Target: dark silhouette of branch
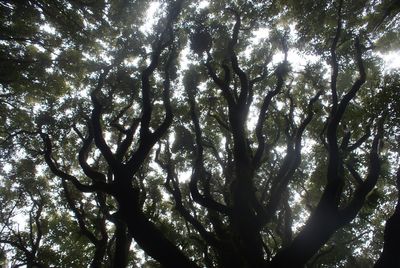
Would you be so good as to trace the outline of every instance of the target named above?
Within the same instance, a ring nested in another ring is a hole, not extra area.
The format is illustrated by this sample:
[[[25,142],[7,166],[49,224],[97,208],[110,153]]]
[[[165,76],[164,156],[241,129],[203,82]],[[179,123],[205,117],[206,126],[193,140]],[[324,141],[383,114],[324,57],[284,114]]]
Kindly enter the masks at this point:
[[[74,127],[75,131],[76,131],[83,141],[83,144],[78,154],[78,160],[81,167],[86,176],[91,179],[94,183],[97,182],[106,182],[106,180],[105,175],[91,167],[87,162],[88,154],[92,143],[94,138],[93,131],[92,127],[90,125],[88,128],[88,132],[89,134],[87,138],[84,138],[82,134],[80,133],[76,127]]]
[[[273,180],[270,192],[270,197],[265,209],[265,213],[260,219],[260,225],[262,226],[271,220],[274,214],[278,207],[283,194],[289,183],[291,178],[301,162],[301,142],[304,131],[306,127],[311,121],[314,115],[313,108],[314,103],[316,102],[322,93],[322,91],[318,91],[314,97],[310,99],[308,105],[306,118],[301,122],[292,140],[288,142],[286,154],[284,158],[283,163]]]
[[[27,191],[27,194],[31,200],[32,204],[28,217],[28,229],[27,239],[24,239],[19,230],[16,231],[9,226],[6,227],[10,230],[10,234],[4,237],[0,237],[0,243],[7,244],[21,251],[23,254],[22,260],[24,263],[20,264],[21,266],[26,264],[29,268],[30,267],[46,268],[47,266],[39,260],[37,255],[39,248],[43,235],[43,228],[41,219],[43,210],[45,205],[45,201],[43,195],[38,191],[39,198],[35,198],[33,194],[29,191]]]
[[[62,179],[72,182],[76,188],[82,192],[89,192],[102,191],[108,193],[111,191],[109,187],[106,183],[98,181],[95,182],[91,185],[84,184],[79,181],[76,177],[69,174],[61,170],[53,159],[52,156],[52,144],[48,134],[44,133],[39,133],[45,145],[44,156],[46,162],[52,173]]]
[[[212,233],[208,232],[199,220],[194,216],[185,208],[183,203],[182,196],[179,186],[179,182],[177,180],[177,176],[175,173],[175,169],[171,157],[168,146],[167,145],[166,152],[167,157],[167,161],[168,162],[164,163],[159,159],[160,149],[157,150],[156,161],[162,169],[166,170],[167,174],[166,180],[164,184],[168,192],[173,196],[175,203],[175,208],[186,221],[191,224],[194,228],[201,236],[205,240],[207,244],[214,246],[218,246],[219,244],[217,240]]]
[[[91,93],[91,99],[93,104],[93,108],[91,116],[91,126],[93,127],[93,131],[94,141],[97,147],[100,151],[104,157],[110,167],[115,171],[121,168],[120,164],[118,162],[115,157],[110,148],[107,144],[104,138],[102,129],[101,120],[102,113],[103,107],[97,95],[98,95],[104,84],[106,78],[111,69],[112,69],[113,65],[105,67],[98,79],[97,85]]]
[[[191,177],[189,184],[190,191],[193,198],[196,202],[207,208],[215,210],[220,212],[224,214],[230,214],[228,207],[215,201],[207,191],[205,191],[204,195],[200,194],[198,187],[198,182],[201,181],[205,185],[209,185],[209,182],[211,174],[207,174],[207,172],[204,167],[203,144],[202,132],[196,110],[194,90],[192,89],[186,89],[189,97],[190,113],[192,121],[194,126],[196,146],[196,154],[194,166],[194,171]],[[207,188],[207,186],[204,187]]]
[[[100,234],[100,238],[97,238],[95,234],[89,229],[86,220],[86,216],[83,210],[78,209],[72,196],[67,184],[66,180],[62,179],[62,184],[65,196],[69,207],[74,214],[75,219],[78,223],[80,230],[84,236],[86,236],[89,240],[94,246],[95,250],[91,264],[91,267],[99,267],[102,265],[103,261],[106,251],[108,236],[106,229],[105,215],[98,214],[96,218],[96,231]]]
[[[369,156],[368,174],[361,184],[357,187],[353,198],[350,202],[347,207],[342,210],[339,215],[343,221],[342,225],[350,222],[356,215],[361,208],[364,203],[366,197],[369,192],[373,189],[377,182],[380,172],[380,163],[379,154],[380,144],[382,140],[383,134],[383,122],[385,118],[381,117],[379,120],[377,128],[377,132],[373,140]]]
[[[370,136],[371,135],[370,126],[368,126],[366,131],[364,135],[360,137],[357,141],[350,145],[349,145],[347,150],[349,151],[353,151],[362,145]]]
[[[366,75],[361,55],[361,46],[357,37],[355,42],[356,56],[356,60],[360,77],[353,84],[351,88],[343,97],[338,105],[337,109],[332,108],[327,129],[328,151],[329,156],[328,160],[327,183],[320,200],[316,208],[311,215],[303,228],[288,247],[279,251],[272,260],[271,265],[275,267],[299,267],[304,265],[326,242],[333,233],[345,224],[347,224],[355,217],[362,205],[366,195],[372,190],[376,183],[380,172],[379,145],[382,138],[383,126],[383,117],[378,122],[377,132],[373,141],[370,153],[369,166],[369,171],[367,177],[359,187],[358,186],[352,200],[346,208],[339,210],[339,206],[343,185],[343,162],[341,158],[338,145],[337,130],[338,126],[349,103],[355,96],[357,92],[365,82]]]
[[[266,142],[263,133],[263,127],[266,117],[266,113],[270,105],[272,98],[281,92],[282,88],[284,84],[284,72],[282,68],[278,68],[275,73],[277,77],[277,82],[276,86],[274,90],[267,93],[267,94],[264,98],[259,114],[258,120],[256,126],[256,135],[258,142],[258,146],[253,160],[253,164],[256,168],[260,165],[265,150]]]
[[[346,168],[348,169],[350,173],[353,177],[359,186],[360,185],[363,183],[363,180],[360,175],[354,168],[353,166],[348,163],[345,163]]]
[[[231,9],[227,9],[234,14],[235,18],[235,22],[231,39],[230,39],[228,47],[232,68],[235,74],[238,75],[240,82],[240,93],[238,99],[238,104],[243,110],[245,104],[247,103],[249,91],[249,80],[247,75],[240,67],[238,61],[237,56],[234,50],[235,46],[238,41],[239,32],[241,25],[241,18],[239,13],[235,9],[229,8]]]
[[[135,151],[127,162],[127,166],[134,174],[143,162],[153,146],[164,135],[171,124],[173,119],[173,115],[170,100],[170,87],[171,83],[169,70],[172,65],[174,60],[177,56],[174,45],[172,43],[174,37],[170,36],[170,41],[165,44],[161,44],[161,39],[153,52],[151,63],[142,73],[142,88],[143,110],[142,116],[140,120],[140,143],[138,149]],[[165,112],[165,117],[163,121],[152,134],[150,130],[150,123],[152,111],[150,96],[150,78],[158,64],[159,58],[162,51],[168,47],[170,45],[170,53],[164,69],[165,77],[163,84],[164,89],[163,92],[163,101]],[[172,32],[172,21],[170,21],[168,30]]]
[[[337,85],[338,69],[339,69],[336,51],[337,51],[337,46],[340,36],[342,28],[342,10],[343,0],[339,0],[337,24],[335,35],[335,36],[332,42],[330,51],[331,55],[331,67],[332,71],[331,78],[331,83],[332,105],[332,112],[336,112],[338,101],[337,89]]]
[[[67,201],[69,207],[74,214],[74,216],[76,220],[83,235],[87,237],[91,242],[91,243],[95,245],[98,241],[98,240],[94,234],[88,229],[84,217],[77,207],[76,208],[75,202],[72,197],[66,181],[65,179],[62,179],[62,184],[64,192],[65,197]]]
[[[236,102],[231,91],[229,87],[230,75],[230,71],[229,67],[225,64],[222,65],[224,71],[225,79],[223,80],[218,77],[216,73],[211,64],[212,55],[208,52],[207,54],[208,56],[205,65],[207,68],[209,76],[213,79],[214,83],[222,90],[222,93],[227,102],[229,107],[234,107],[234,106]]]

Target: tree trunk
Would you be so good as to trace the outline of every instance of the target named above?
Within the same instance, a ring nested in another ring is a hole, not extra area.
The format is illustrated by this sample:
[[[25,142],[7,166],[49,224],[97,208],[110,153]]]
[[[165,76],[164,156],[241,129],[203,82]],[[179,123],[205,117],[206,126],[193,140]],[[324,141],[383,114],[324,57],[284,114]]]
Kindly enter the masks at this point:
[[[115,239],[116,237],[115,244],[115,250],[113,258],[113,267],[116,268],[123,268],[127,267],[128,264],[129,250],[131,243],[132,239],[131,235],[127,233],[127,228],[125,223],[121,221],[117,220],[115,224],[116,224]]]
[[[400,267],[400,256],[399,252],[400,240],[400,166],[397,172],[397,181],[398,199],[394,214],[387,220],[384,233],[384,247],[382,252],[379,258],[375,264],[374,268],[396,267]]]
[[[399,251],[400,241],[400,207],[398,204],[395,213],[388,219],[385,227],[384,240],[384,247],[379,259],[375,264],[374,268],[398,267],[400,267],[400,255]]]
[[[107,242],[106,238],[101,240],[97,240],[99,241],[95,244],[95,253],[92,261],[90,265],[91,268],[95,268],[102,267],[103,262],[105,254],[106,254]]]

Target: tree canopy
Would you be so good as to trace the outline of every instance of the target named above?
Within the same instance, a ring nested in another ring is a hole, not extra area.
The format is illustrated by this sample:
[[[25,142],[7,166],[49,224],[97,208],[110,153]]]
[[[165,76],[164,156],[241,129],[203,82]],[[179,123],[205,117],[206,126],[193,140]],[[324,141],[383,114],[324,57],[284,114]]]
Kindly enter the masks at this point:
[[[398,1],[309,1],[232,1],[58,0],[5,0],[0,4],[0,264],[35,267],[400,267],[398,248],[400,244],[400,70],[386,67],[383,57],[390,52],[397,57],[400,46],[400,5]]]

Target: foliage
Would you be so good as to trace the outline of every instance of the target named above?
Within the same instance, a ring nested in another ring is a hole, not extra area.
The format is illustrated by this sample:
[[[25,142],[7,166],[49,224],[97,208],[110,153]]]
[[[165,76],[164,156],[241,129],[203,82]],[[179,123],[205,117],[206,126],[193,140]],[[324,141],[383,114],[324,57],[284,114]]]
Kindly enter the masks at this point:
[[[119,1],[34,0],[30,1],[2,1],[0,7],[0,260],[11,259],[11,264],[32,267],[125,267],[129,265],[153,267],[370,267],[379,257],[379,263],[395,263],[389,250],[400,241],[387,240],[394,232],[392,227],[398,216],[398,186],[395,181],[399,152],[400,72],[386,69],[380,56],[387,51],[399,51],[399,4],[395,1],[196,1]]]

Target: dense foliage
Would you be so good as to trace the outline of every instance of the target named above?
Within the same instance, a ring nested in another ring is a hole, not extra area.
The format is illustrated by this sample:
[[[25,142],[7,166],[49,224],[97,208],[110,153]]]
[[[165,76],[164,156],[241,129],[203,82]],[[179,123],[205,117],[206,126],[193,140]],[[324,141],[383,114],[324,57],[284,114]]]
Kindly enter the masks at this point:
[[[57,0],[4,0],[0,5],[0,263],[30,267],[348,267],[400,267],[400,256],[396,251],[400,243],[400,170],[398,166],[400,149],[400,72],[385,65],[382,55],[398,55],[400,35],[400,5],[398,1],[310,1],[233,1]]]

